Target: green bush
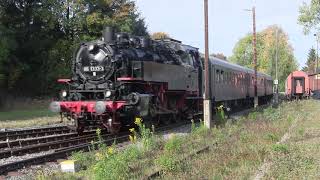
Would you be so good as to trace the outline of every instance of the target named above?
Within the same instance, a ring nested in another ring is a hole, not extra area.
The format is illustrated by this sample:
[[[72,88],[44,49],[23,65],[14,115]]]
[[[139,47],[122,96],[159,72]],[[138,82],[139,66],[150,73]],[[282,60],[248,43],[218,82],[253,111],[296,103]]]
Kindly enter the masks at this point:
[[[125,150],[115,154],[112,154],[108,156],[104,156],[102,160],[98,161],[93,167],[94,177],[94,179],[100,180],[111,179],[127,179],[130,177],[127,177],[129,173],[130,168],[129,167],[129,163],[132,162],[136,161],[138,158],[142,156],[143,152],[143,151],[136,146],[133,145],[128,147]]]
[[[165,154],[161,156],[156,160],[156,164],[157,164],[165,170],[168,171],[177,171],[179,168],[179,164],[177,158],[178,157],[172,154]]]
[[[279,141],[279,137],[275,134],[273,133],[269,133],[265,135],[265,139],[268,140],[269,140],[273,142],[278,142]]]
[[[202,137],[204,136],[209,132],[207,127],[204,125],[204,121],[200,121],[199,125],[200,123],[199,127],[196,127],[194,124],[193,126],[191,130],[192,130],[191,133],[193,136],[198,136]]]
[[[80,164],[80,168],[83,169],[85,169],[91,166],[95,161],[95,157],[93,153],[85,153],[81,151],[77,152],[72,153],[71,159],[74,160],[75,160]]]
[[[181,152],[182,145],[184,141],[183,137],[177,136],[175,136],[173,137],[167,141],[164,147],[165,153],[171,153],[169,154],[177,153]]]
[[[272,146],[272,150],[276,152],[285,153],[289,153],[289,147],[287,145],[283,144],[275,144],[273,145]]]

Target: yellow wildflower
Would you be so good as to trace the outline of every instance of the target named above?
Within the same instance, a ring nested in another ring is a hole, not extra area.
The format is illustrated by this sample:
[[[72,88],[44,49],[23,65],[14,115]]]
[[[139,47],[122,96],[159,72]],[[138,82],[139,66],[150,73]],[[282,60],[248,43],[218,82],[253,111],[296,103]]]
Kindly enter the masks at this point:
[[[140,125],[142,122],[142,118],[138,117],[137,118],[136,116],[135,121],[134,123],[137,125]]]
[[[130,142],[135,143],[135,139],[134,136],[130,135],[129,134],[129,138]]]
[[[135,132],[135,129],[134,128],[130,128],[129,130],[131,133]]]
[[[109,147],[107,150],[107,154],[109,155],[113,154],[114,151],[112,147]]]

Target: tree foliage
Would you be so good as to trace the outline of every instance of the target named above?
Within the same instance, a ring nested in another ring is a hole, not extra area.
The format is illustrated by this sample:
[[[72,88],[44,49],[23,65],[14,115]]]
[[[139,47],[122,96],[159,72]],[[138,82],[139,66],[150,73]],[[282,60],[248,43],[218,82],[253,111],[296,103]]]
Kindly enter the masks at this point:
[[[168,34],[164,32],[156,32],[152,34],[151,37],[151,38],[155,40],[156,39],[163,39],[170,38],[169,34]]]
[[[285,80],[289,73],[297,69],[298,66],[295,58],[293,53],[293,49],[289,42],[288,35],[279,27],[274,25],[268,27],[262,31],[257,33],[257,59],[258,71],[271,75],[275,80],[276,72],[275,63],[276,51],[276,47],[278,47],[278,75],[280,90],[283,90]],[[253,37],[250,33],[238,41],[233,50],[233,55],[229,59],[233,62],[250,68],[254,68],[253,59],[253,47],[252,43]],[[276,32],[278,31],[278,42],[277,44]]]
[[[318,0],[311,0],[310,4],[308,4],[304,2],[302,6],[300,7],[299,11],[298,24],[302,25],[305,34],[310,34],[311,32],[315,32],[315,36],[316,34],[318,36],[317,41],[319,41],[320,31],[320,1]],[[315,71],[316,62],[315,61],[316,57],[314,48],[309,51],[308,58],[306,63],[306,67],[302,68],[307,72],[312,73]]]
[[[303,26],[304,32],[305,34],[309,34],[313,29],[317,31],[319,31],[320,29],[320,1],[318,0],[311,0],[310,4],[308,4],[304,2],[302,6],[300,7],[299,12],[298,23]]]
[[[306,61],[306,66],[302,68],[302,70],[308,73],[313,73],[315,72],[316,62],[317,57],[316,54],[316,50],[313,48],[312,47],[309,51],[308,56],[307,63]]]
[[[227,57],[222,53],[214,53],[210,55],[210,56],[218,58],[222,60],[223,60],[227,61]]]
[[[112,26],[119,32],[127,32],[138,35],[148,35],[145,23],[136,10],[135,2],[131,0],[63,0],[59,1],[53,0],[2,0],[0,3],[0,79],[3,79],[4,88],[11,93],[25,95],[41,95],[51,93],[56,87],[56,79],[69,76],[72,57],[74,50],[81,41],[91,40],[100,37],[102,31],[105,26]]]

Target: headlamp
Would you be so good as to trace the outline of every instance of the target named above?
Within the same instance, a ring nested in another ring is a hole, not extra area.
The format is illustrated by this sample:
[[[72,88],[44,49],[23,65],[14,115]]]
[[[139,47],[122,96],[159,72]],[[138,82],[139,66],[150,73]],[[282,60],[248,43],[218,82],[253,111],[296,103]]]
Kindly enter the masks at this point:
[[[109,90],[105,92],[105,97],[108,98],[112,95],[112,91]]]

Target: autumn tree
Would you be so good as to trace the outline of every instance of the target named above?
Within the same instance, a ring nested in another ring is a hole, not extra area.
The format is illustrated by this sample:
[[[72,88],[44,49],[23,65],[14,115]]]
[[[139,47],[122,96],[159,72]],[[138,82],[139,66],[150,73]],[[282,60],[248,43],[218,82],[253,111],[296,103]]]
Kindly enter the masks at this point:
[[[167,33],[163,32],[156,32],[152,34],[151,37],[151,38],[155,40],[156,39],[163,39],[170,38],[170,37]]]
[[[257,33],[257,61],[258,71],[271,75],[275,79],[276,72],[275,63],[276,47],[278,47],[278,77],[280,84],[279,83],[280,90],[284,90],[284,83],[286,78],[288,74],[294,70],[296,70],[298,66],[295,58],[293,53],[293,49],[289,42],[288,35],[279,27],[274,25],[268,27],[262,31]],[[233,55],[229,59],[233,62],[250,68],[254,68],[253,59],[252,34],[249,34],[244,37],[238,41],[233,50]],[[276,32],[278,31],[278,42],[277,44]]]
[[[227,57],[222,53],[214,53],[209,56],[215,57],[219,59],[227,61]]]

